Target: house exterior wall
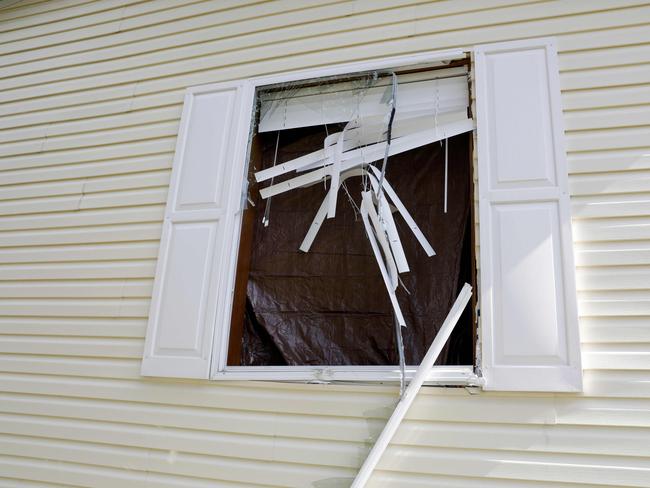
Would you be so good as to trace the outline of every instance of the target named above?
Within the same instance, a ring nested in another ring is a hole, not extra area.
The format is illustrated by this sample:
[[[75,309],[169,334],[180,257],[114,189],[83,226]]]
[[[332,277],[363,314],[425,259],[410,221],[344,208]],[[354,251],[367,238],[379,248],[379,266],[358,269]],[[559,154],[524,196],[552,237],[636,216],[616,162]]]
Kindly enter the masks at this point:
[[[420,2],[411,0],[345,1],[135,0],[25,0],[0,4],[0,487],[92,486],[97,487],[347,487],[395,403],[397,388],[378,386],[185,381],[141,378],[139,369],[169,176],[185,87],[340,62],[530,37],[557,36],[568,150],[585,387],[582,395],[508,394],[438,388],[424,388],[390,446],[370,487],[650,487],[650,3],[632,0],[546,1],[501,0]]]

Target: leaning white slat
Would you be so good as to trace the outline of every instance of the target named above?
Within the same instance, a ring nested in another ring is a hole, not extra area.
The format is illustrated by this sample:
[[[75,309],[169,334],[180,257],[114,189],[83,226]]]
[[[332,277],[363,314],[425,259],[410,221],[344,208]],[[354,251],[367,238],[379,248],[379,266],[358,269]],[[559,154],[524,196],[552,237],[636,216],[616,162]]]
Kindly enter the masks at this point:
[[[358,121],[354,119],[347,123],[343,130],[339,135],[334,150],[330,170],[331,188],[335,190],[328,194],[328,210],[327,217],[332,218],[335,216],[338,192],[339,184],[341,173],[341,161],[344,148],[344,143],[346,132],[350,129],[358,127]]]
[[[310,167],[315,164],[322,166],[332,157],[333,153],[332,147],[336,145],[340,132],[335,132],[327,136],[324,140],[324,148],[291,160],[257,172],[254,175],[257,182],[262,182],[275,177],[281,176],[289,172],[306,167]],[[344,152],[358,147],[360,142],[356,131],[350,131],[344,139]]]
[[[381,215],[380,223],[383,230],[385,230],[388,241],[397,269],[398,273],[409,272],[409,266],[397,230],[387,199],[385,197],[380,203],[379,211]],[[379,195],[379,181],[371,174],[364,170],[362,171],[369,177],[375,196]],[[387,183],[384,178],[383,183]]]
[[[380,206],[379,210],[381,218],[381,221],[386,232],[392,253],[399,273],[404,273],[410,270],[404,251],[391,210],[386,197],[380,200]],[[383,182],[387,182],[385,178]]]
[[[377,242],[377,237],[370,222],[369,219],[369,213],[374,211],[374,207],[370,196],[370,192],[364,192],[362,195],[361,212],[362,220],[376,260],[390,298],[391,304],[393,308],[397,322],[402,326],[407,326],[397,299],[393,285],[393,281],[397,282],[396,275],[394,281],[388,271]],[[388,250],[384,248],[387,259],[391,256]],[[381,245],[387,246],[387,242]]]
[[[413,218],[408,211],[390,184],[384,179],[383,184],[383,188],[390,199],[402,216],[420,244],[425,251],[428,257],[430,257],[436,254],[434,250]],[[381,171],[373,166],[368,166],[378,179]]]
[[[381,218],[380,220],[382,229],[385,230],[388,241],[397,269],[398,273],[404,273],[409,271],[408,263],[390,208],[387,197],[382,199],[376,198],[379,202],[379,211]],[[366,169],[361,171],[367,175],[371,184],[375,197],[379,196],[380,188],[379,178],[370,173]],[[388,184],[385,177],[382,183],[383,188]]]
[[[365,192],[362,192],[362,203],[365,203],[368,215],[375,231],[375,235],[382,248],[389,273],[390,281],[393,291],[397,289],[398,283],[398,275],[396,265],[390,249],[390,245],[380,221],[378,213],[373,202],[372,194],[369,190]]]
[[[434,130],[436,125],[441,126],[454,122],[462,121],[467,119],[467,113],[465,109],[444,114],[434,117],[434,112],[430,110],[425,110],[418,107],[411,108],[400,105],[400,112],[396,113],[392,133],[394,138],[401,137],[428,129]],[[313,152],[255,173],[256,182],[260,182],[277,177],[292,171],[303,171],[324,165],[327,159],[332,156],[333,146],[337,140],[338,132],[327,135],[324,145],[324,149]],[[346,131],[343,150],[347,152],[358,147],[382,142],[385,138],[384,130],[385,126],[384,116],[363,118],[360,127]]]
[[[386,86],[382,85],[363,90],[363,82],[356,82],[355,86],[351,86],[335,91],[305,95],[301,95],[301,89],[293,90],[289,89],[287,93],[291,97],[282,97],[282,92],[274,99],[262,99],[261,116],[258,132],[263,132],[318,125],[346,122],[358,115],[363,116],[381,115],[387,107],[383,101]],[[397,76],[400,87],[400,104],[421,106],[426,105],[435,106],[440,113],[466,108],[468,101],[468,87],[464,69],[455,68],[451,73],[439,72],[427,75],[430,79],[423,81],[405,81],[405,75]]]
[[[309,252],[310,248],[322,225],[327,214],[328,204],[329,199],[334,187],[331,186],[321,204],[299,248],[302,252]],[[341,174],[341,179],[339,184],[339,188],[335,189],[338,191],[340,187],[348,178],[356,176],[368,175],[369,173],[365,170],[361,168],[355,168]],[[376,180],[371,176],[371,184],[376,185]]]
[[[262,182],[295,170],[302,167],[317,163],[322,163],[328,156],[324,148],[300,157],[264,170],[255,173],[255,178],[257,182]]]
[[[392,132],[392,140],[429,129],[434,131],[437,126],[441,126],[456,122],[467,120],[467,114],[466,110],[436,116],[430,111],[416,110],[412,112],[401,112],[395,116]],[[386,122],[385,117],[372,117],[364,119],[362,125],[358,128],[347,132],[344,143],[344,152],[386,141]],[[298,172],[305,172],[327,164],[326,158],[295,169]],[[326,155],[331,158],[332,149],[326,150]]]
[[[418,226],[404,205],[386,179],[383,180],[383,187],[388,197],[384,200],[386,207],[387,218],[391,219],[392,225],[394,228],[394,222],[389,207],[388,198],[391,200],[404,219],[429,257],[435,255],[435,252]],[[299,248],[302,252],[308,252],[313,242],[321,227],[326,215],[327,209],[327,201],[332,189],[331,187],[328,194],[323,201],[316,214],[304,239]],[[395,234],[389,234],[389,241],[398,269],[400,273],[409,271],[408,263],[395,226]],[[378,192],[378,183],[377,176],[380,172],[377,168],[370,166],[375,175],[361,168],[356,168],[342,173],[341,184],[347,179],[354,176],[368,175],[375,194]]]
[[[310,249],[326,217],[328,209],[328,202],[335,187],[331,186],[321,204],[299,248],[302,252],[309,252]],[[341,178],[336,192],[340,189],[340,187],[348,178],[356,176],[368,175],[375,191],[375,193],[378,184],[375,178],[362,168],[355,168],[341,174]]]
[[[331,187],[322,202],[299,248],[302,252],[309,252],[315,238],[318,233],[327,214],[328,207],[327,203],[330,196],[334,189],[335,188]],[[346,178],[342,178],[343,181]],[[336,191],[338,191],[337,187]]]
[[[390,442],[417,395],[439,355],[457,323],[471,296],[472,287],[466,282],[425,356],[395,409],[368,455],[353,482],[350,488],[363,488],[366,484],[386,448]]]
[[[395,140],[390,147],[389,156],[397,154],[459,134],[473,130],[475,125],[471,119],[466,119],[462,121],[439,126],[432,130],[423,131],[408,135]],[[328,176],[327,168],[321,168],[307,174],[296,177],[260,190],[261,198],[266,198],[300,187],[314,183]],[[386,144],[383,142],[369,147],[361,148],[343,154],[343,160],[341,166],[341,171],[345,171],[361,164],[367,164],[383,158]]]

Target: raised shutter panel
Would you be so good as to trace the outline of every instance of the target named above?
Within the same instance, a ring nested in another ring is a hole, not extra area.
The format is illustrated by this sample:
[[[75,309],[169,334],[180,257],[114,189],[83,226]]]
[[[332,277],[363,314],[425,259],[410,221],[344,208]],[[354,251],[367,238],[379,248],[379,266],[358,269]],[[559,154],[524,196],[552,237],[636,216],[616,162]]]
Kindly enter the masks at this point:
[[[539,39],[478,46],[475,51],[475,69],[478,157],[480,247],[480,323],[482,334],[482,370],[488,390],[561,391],[581,391],[582,382],[568,184],[556,49],[553,40]]]
[[[227,284],[232,257],[234,213],[240,200],[241,176],[245,156],[252,97],[246,83],[227,83],[189,89],[186,93],[174,160],[154,285],[141,372],[146,376],[208,378],[216,319],[227,300]]]

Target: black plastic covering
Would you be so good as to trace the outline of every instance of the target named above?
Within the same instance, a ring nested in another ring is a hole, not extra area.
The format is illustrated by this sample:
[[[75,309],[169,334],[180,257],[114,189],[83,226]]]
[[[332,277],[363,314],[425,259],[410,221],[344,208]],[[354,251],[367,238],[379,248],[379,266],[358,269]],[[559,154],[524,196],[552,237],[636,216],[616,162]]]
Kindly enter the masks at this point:
[[[241,365],[394,365],[398,363],[392,308],[361,219],[343,189],[339,194],[336,216],[323,224],[310,252],[304,253],[298,249],[327,190],[326,182],[308,188],[293,190],[272,198],[269,227],[264,227],[261,222],[267,202],[260,199],[254,186],[252,192],[256,203],[242,342]],[[462,134],[449,140],[448,214],[443,213],[444,145],[435,143],[389,158],[386,176],[436,251],[436,256],[428,257],[399,215],[394,214],[411,271],[400,276],[408,292],[401,285],[397,293],[407,324],[403,332],[407,364],[419,364],[447,314],[463,282],[471,282],[472,256],[470,234],[470,134]],[[321,148],[326,132],[322,127],[282,131],[279,142],[278,162],[286,161]],[[437,364],[473,364],[473,351],[471,313],[465,313]],[[276,143],[276,133],[263,134],[262,164],[256,170],[272,166]],[[356,204],[360,203],[361,177],[347,179],[347,187]]]

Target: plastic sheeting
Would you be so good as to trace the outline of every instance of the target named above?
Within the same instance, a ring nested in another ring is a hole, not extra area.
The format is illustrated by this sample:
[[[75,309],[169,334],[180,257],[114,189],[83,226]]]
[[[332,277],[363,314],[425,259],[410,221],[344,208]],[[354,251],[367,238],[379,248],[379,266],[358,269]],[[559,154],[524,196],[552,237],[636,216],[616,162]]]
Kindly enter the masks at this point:
[[[302,253],[298,248],[327,190],[328,183],[319,184],[273,197],[269,227],[263,227],[262,220],[267,202],[258,197],[256,188],[251,189],[256,203],[242,342],[241,365],[397,365],[393,312],[359,215],[343,189],[339,195],[335,219],[325,221],[309,253]],[[436,251],[436,256],[428,257],[415,239],[402,239],[411,272],[401,275],[405,287],[398,288],[398,299],[408,324],[403,333],[407,364],[419,364],[453,302],[462,281],[471,281],[471,254],[469,240],[470,170],[469,133],[449,139],[449,190],[448,213],[443,213],[444,167],[444,146],[437,142],[390,158],[386,176]],[[285,161],[310,152],[322,145],[325,130],[321,127],[281,131],[277,161]],[[439,364],[471,364],[473,355],[471,313],[465,315],[450,342],[441,355]],[[276,133],[264,135],[261,169],[272,166],[276,143]],[[348,179],[347,184],[359,204],[360,177]],[[409,235],[406,225],[397,214],[395,218],[400,235]]]

